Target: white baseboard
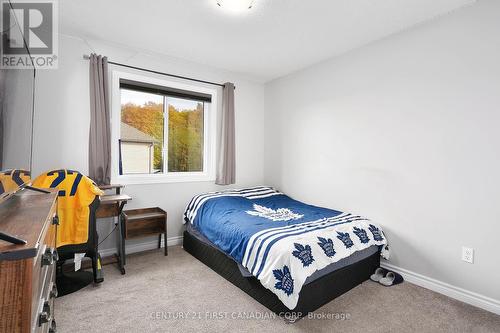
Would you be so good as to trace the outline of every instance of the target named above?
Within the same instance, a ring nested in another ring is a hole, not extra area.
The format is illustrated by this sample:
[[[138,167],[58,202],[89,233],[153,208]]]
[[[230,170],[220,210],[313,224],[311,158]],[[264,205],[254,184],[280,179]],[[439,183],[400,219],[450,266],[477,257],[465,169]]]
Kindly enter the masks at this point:
[[[447,296],[491,312],[500,315],[500,301],[448,284],[399,267],[386,263],[381,263],[382,267],[396,272],[402,275],[405,280],[411,283]]]
[[[126,245],[125,248],[125,253],[130,254],[150,250],[158,248],[158,243],[157,239],[151,241],[134,244]],[[181,245],[183,238],[182,236],[173,237],[167,238],[167,246]],[[108,249],[100,249],[99,252],[102,257],[111,256],[117,252],[116,248],[110,248]],[[165,246],[164,245],[164,240],[162,239],[161,247]]]

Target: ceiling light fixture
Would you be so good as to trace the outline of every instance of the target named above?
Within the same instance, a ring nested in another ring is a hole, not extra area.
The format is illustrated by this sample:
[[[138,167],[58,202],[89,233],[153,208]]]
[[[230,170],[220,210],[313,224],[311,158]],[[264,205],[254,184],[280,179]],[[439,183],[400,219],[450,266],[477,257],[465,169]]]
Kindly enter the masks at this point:
[[[238,12],[246,10],[251,9],[253,5],[255,0],[216,0],[218,6],[222,8],[227,9],[231,11]]]

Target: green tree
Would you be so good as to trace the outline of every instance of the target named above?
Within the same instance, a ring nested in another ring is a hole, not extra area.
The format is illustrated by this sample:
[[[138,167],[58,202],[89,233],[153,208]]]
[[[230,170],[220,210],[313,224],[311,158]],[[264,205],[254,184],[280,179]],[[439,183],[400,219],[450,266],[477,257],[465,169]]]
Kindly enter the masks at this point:
[[[169,130],[168,153],[168,170],[174,172],[199,171],[203,171],[203,103],[198,103],[196,109],[190,110],[179,110],[169,104]]]

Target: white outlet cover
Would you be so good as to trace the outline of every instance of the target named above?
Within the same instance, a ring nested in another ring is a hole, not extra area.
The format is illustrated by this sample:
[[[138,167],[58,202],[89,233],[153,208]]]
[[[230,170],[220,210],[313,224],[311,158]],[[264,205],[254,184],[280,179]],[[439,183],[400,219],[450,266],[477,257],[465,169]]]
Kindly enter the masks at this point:
[[[474,249],[472,248],[466,247],[462,247],[462,260],[469,263],[473,263],[474,259]]]

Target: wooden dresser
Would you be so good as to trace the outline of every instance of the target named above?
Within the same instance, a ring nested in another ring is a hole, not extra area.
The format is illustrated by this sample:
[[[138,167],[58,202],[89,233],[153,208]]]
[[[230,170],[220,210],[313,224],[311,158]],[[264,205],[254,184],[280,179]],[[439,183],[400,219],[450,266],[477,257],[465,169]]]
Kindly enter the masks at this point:
[[[57,295],[57,289],[55,283],[55,270],[57,258],[56,243],[55,245],[57,220],[56,213],[57,192],[41,193],[25,189],[0,204],[0,231],[17,236],[27,241],[27,245],[14,245],[0,240],[0,332],[56,332],[56,326],[54,318],[54,300]]]

